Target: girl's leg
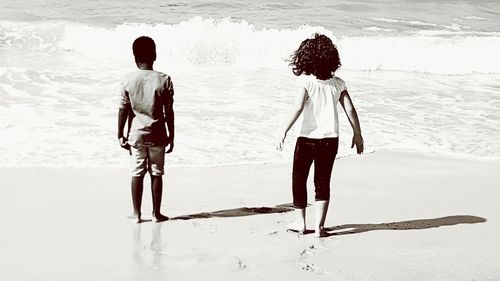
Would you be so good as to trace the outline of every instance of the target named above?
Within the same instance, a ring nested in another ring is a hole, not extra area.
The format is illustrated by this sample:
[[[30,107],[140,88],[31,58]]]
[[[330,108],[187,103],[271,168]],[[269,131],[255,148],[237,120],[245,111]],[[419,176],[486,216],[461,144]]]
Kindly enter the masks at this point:
[[[300,231],[304,231],[306,227],[305,222],[305,209],[307,205],[307,180],[310,168],[313,161],[313,152],[316,145],[314,141],[306,138],[299,137],[297,140],[294,155],[292,178],[292,182],[293,204],[296,209],[295,214],[295,221],[289,225],[289,228]]]
[[[287,229],[295,231],[302,233],[306,230],[306,221],[305,223],[306,209],[304,208],[296,208],[294,211],[294,217],[295,215],[294,221],[290,223],[287,225]]]
[[[315,221],[316,219],[315,226],[315,233],[316,237],[322,237],[326,234],[324,230],[324,224],[326,217],[326,216],[328,209],[329,204],[329,200],[323,200],[321,201],[316,201],[315,204]]]
[[[334,162],[338,148],[338,138],[322,139],[318,148],[314,162],[315,164],[315,173],[314,177],[315,189],[315,197],[316,201],[315,206],[315,213],[316,217],[315,230],[316,236],[320,237],[324,235],[324,225],[328,209],[330,196],[330,180]]]

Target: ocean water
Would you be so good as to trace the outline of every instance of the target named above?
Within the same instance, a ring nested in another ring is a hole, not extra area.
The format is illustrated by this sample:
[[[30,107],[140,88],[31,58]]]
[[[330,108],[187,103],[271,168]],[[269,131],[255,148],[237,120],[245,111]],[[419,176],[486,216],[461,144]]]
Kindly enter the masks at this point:
[[[302,40],[317,32],[327,34],[338,46],[343,66],[336,73],[345,80],[359,113],[368,152],[380,150],[409,150],[446,153],[481,159],[500,159],[500,4],[496,1],[388,1],[269,1],[128,1],[0,0],[0,166],[127,166],[128,153],[119,148],[116,138],[117,108],[120,79],[135,68],[130,45],[137,36],[146,35],[153,37],[157,43],[158,58],[155,68],[171,75],[175,86],[176,140],[175,152],[166,158],[169,166],[204,166],[290,162],[297,128],[292,129],[284,152],[274,151],[275,136],[293,100],[295,79],[286,61]],[[351,131],[343,114],[341,120],[341,155],[353,154],[350,146]]]

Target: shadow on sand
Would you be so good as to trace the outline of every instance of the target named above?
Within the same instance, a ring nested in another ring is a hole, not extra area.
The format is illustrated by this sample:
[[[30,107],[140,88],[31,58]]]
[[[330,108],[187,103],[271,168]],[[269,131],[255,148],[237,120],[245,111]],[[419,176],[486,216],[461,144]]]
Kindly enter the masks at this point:
[[[413,230],[435,228],[443,226],[449,226],[461,224],[468,224],[483,223],[487,221],[485,218],[467,215],[456,215],[437,218],[427,219],[411,220],[395,222],[372,224],[348,224],[324,228],[327,233],[325,237],[336,235],[356,234],[370,231],[383,230]],[[174,217],[169,220],[180,220],[203,219],[219,217],[239,217],[263,214],[286,213],[294,210],[293,204],[281,204],[274,207],[245,207],[209,212],[204,212]],[[307,230],[302,234],[307,234],[314,233],[314,230]]]
[[[468,224],[483,223],[487,221],[485,218],[475,216],[463,215],[454,215],[456,216],[451,216],[429,219],[411,220],[405,221],[374,224],[348,224],[325,228],[328,233],[328,236],[339,235],[354,234],[378,230],[413,230],[435,228],[443,226],[449,226],[461,224]]]
[[[246,207],[231,209],[217,211],[211,212],[205,212],[187,215],[184,215],[171,218],[170,220],[182,220],[201,219],[219,217],[239,217],[255,215],[264,214],[283,213],[293,211],[294,209],[291,204],[281,204],[274,207]]]

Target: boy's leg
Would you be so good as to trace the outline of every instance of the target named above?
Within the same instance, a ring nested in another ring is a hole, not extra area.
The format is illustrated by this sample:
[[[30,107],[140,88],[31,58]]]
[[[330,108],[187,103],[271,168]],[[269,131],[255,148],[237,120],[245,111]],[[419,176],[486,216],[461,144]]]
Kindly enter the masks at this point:
[[[133,202],[134,213],[132,217],[136,222],[141,223],[141,211],[143,188],[143,182],[144,176],[147,171],[147,150],[143,147],[130,147],[131,159],[131,172],[132,178],[131,182],[132,204]]]
[[[153,176],[152,174],[151,179],[151,185],[153,209],[153,219],[157,222],[168,220],[168,217],[162,215],[160,209],[161,209],[162,193],[163,186],[162,185],[162,176]]]
[[[316,217],[315,230],[316,236],[320,237],[324,235],[324,224],[328,210],[330,195],[330,182],[333,166],[338,148],[338,137],[333,139],[323,139],[318,147],[318,150],[314,161],[315,165],[315,173],[314,177],[315,189],[315,213]]]
[[[288,225],[288,228],[294,230],[303,231],[306,229],[305,218],[305,209],[307,205],[307,180],[309,172],[313,159],[313,153],[315,144],[314,141],[299,137],[297,140],[294,155],[292,175],[292,182],[293,204],[296,209],[295,212],[295,221]]]
[[[132,199],[133,203],[134,212],[133,216],[139,223],[141,220],[141,207],[142,203],[143,185],[143,177],[132,177],[131,184]]]
[[[151,175],[151,186],[153,209],[153,220],[157,222],[168,220],[168,217],[164,216],[161,212],[161,208],[163,185],[162,176],[164,173],[164,168],[165,146],[152,146],[148,148],[149,171]]]

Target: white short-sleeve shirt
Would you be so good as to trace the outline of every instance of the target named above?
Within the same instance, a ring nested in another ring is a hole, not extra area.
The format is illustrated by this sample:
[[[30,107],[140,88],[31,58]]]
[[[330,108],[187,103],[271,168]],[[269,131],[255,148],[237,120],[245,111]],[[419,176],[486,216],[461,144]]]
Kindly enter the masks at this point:
[[[327,80],[319,80],[313,75],[302,75],[297,78],[296,86],[305,88],[307,93],[307,99],[302,113],[303,117],[300,136],[315,139],[339,137],[339,126],[337,105],[342,92],[346,89],[345,82],[341,79],[335,76]]]

